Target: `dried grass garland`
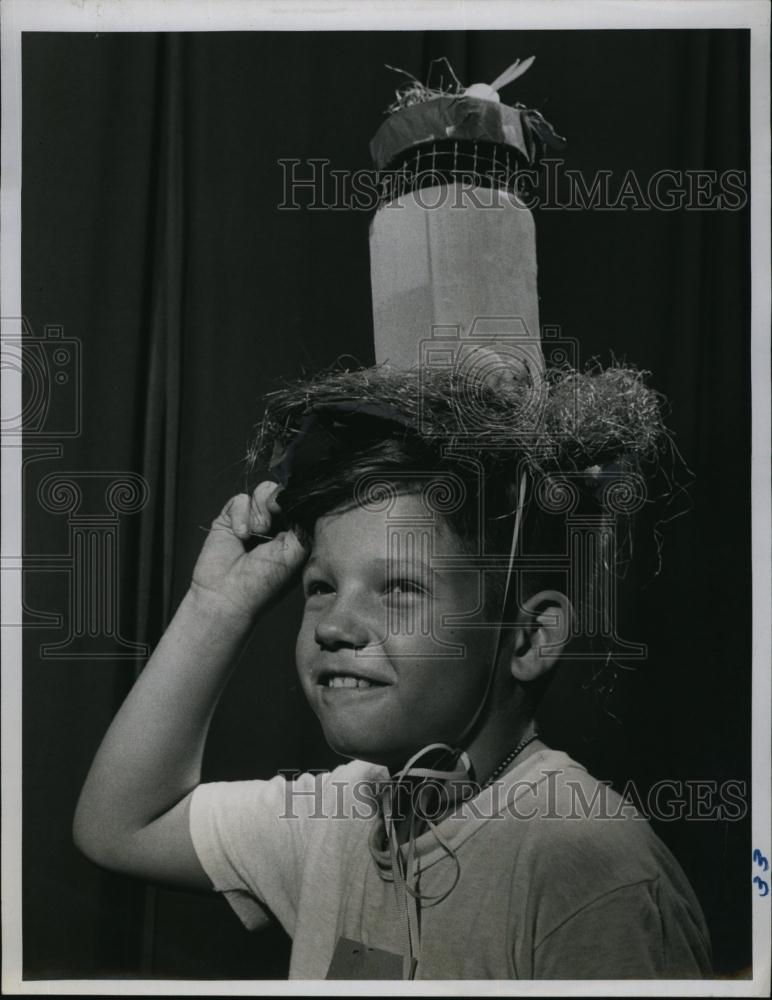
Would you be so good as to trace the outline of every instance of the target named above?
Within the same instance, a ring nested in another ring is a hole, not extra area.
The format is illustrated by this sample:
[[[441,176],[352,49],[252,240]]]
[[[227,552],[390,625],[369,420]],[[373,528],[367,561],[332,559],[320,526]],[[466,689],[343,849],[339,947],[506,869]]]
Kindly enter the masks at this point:
[[[581,372],[566,366],[548,371],[546,393],[538,394],[540,406],[534,407],[536,389],[522,381],[491,385],[459,368],[444,370],[419,369],[395,370],[385,365],[354,370],[335,369],[291,383],[267,396],[265,414],[258,426],[248,457],[249,466],[267,465],[277,448],[286,447],[310,408],[322,404],[357,401],[387,405],[398,411],[428,446],[442,448],[473,439],[477,451],[493,466],[512,461],[513,448],[535,468],[548,471],[582,468],[623,455],[653,462],[671,440],[663,419],[664,397],[644,383],[649,373],[617,362],[604,369],[596,361]]]

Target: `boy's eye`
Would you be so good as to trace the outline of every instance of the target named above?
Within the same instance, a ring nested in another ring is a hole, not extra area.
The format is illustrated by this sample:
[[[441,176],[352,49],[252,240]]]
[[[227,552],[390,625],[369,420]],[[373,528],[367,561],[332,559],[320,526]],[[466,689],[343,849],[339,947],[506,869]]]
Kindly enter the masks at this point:
[[[426,588],[416,581],[404,578],[396,578],[387,582],[385,587],[386,593],[396,597],[411,596],[422,596],[427,593]]]
[[[331,585],[325,581],[321,580],[310,580],[305,587],[305,595],[307,598],[313,596],[321,594],[331,593],[333,589]]]

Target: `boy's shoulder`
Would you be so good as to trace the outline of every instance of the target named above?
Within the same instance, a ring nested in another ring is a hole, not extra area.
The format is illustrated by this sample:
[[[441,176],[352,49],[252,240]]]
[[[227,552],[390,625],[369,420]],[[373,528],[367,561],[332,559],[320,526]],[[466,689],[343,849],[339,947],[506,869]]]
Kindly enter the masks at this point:
[[[702,975],[710,972],[710,940],[702,909],[681,866],[638,808],[564,753],[549,750],[533,757],[519,778],[535,783],[533,819],[502,824],[509,829],[516,856],[512,868],[513,890],[535,901],[532,914],[533,942],[543,950],[548,946],[568,953],[594,939],[600,947],[611,939],[621,955],[627,945],[635,952],[635,935],[660,942],[665,970],[693,969],[692,956],[697,956]],[[528,800],[519,798],[522,813]]]
[[[691,918],[706,934],[699,904],[681,866],[636,806],[613,790],[607,782],[600,781],[565,753],[550,750],[534,755],[511,783],[513,807],[505,812],[514,822],[503,824],[516,855],[515,872],[526,872],[530,891],[538,896],[543,892],[559,904],[555,916],[560,921],[565,915],[619,896],[645,895],[656,901],[661,911],[670,910]],[[513,792],[519,781],[519,793]]]

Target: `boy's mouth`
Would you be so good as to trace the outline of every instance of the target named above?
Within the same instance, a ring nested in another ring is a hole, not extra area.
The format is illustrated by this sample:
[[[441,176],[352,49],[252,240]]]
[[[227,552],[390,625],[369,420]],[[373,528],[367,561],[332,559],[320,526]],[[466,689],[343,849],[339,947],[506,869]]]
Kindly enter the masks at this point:
[[[363,689],[387,686],[385,682],[379,681],[373,678],[368,678],[358,674],[328,671],[323,671],[319,676],[317,680],[318,684],[325,688],[336,689]]]
[[[339,675],[328,678],[326,686],[330,688],[369,688],[375,686],[369,681],[351,676]]]

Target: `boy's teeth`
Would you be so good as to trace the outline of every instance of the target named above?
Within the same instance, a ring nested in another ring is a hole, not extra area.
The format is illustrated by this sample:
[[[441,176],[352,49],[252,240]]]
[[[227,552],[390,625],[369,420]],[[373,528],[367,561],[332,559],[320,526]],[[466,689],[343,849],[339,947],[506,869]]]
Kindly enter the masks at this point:
[[[333,688],[370,688],[372,685],[369,681],[351,676],[334,676],[329,678],[328,683],[328,687]]]

